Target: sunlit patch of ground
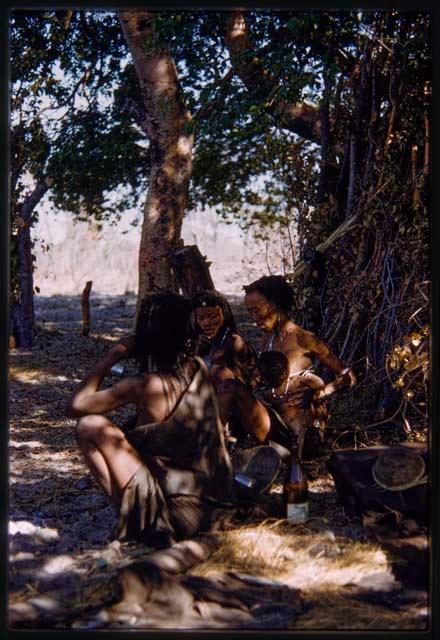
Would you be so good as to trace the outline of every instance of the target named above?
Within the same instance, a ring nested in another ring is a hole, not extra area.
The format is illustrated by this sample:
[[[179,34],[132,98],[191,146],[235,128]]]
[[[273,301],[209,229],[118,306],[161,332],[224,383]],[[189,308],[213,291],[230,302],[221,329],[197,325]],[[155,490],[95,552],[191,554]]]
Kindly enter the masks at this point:
[[[27,366],[23,365],[12,365],[9,371],[11,380],[22,382],[33,382],[38,383],[44,380],[44,384],[59,382],[71,382],[71,379],[63,375],[53,375],[49,371],[37,368],[30,370]]]
[[[231,570],[264,576],[279,580],[295,588],[320,589],[324,587],[331,589],[348,584],[356,584],[368,576],[378,573],[387,573],[389,585],[395,582],[389,570],[386,555],[377,546],[334,536],[330,530],[323,533],[315,533],[303,526],[290,526],[282,520],[223,533],[224,541],[221,547],[208,562],[200,566],[196,571],[202,575],[213,570]]]

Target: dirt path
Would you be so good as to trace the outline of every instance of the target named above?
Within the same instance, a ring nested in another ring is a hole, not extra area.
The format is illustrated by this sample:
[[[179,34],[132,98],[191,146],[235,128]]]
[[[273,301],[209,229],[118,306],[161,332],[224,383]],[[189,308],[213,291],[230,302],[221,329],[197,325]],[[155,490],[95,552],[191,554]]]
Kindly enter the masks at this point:
[[[115,575],[120,568],[149,553],[143,545],[115,541],[116,517],[108,501],[91,479],[76,447],[74,436],[74,421],[64,417],[64,405],[68,395],[86,371],[114,340],[130,330],[135,306],[135,297],[92,297],[92,337],[80,336],[80,299],[60,297],[36,300],[38,332],[35,349],[31,352],[12,349],[10,357],[10,582],[9,586],[10,626],[17,628],[59,628],[112,627],[102,617],[90,619],[89,608],[110,601],[116,590]],[[364,540],[359,520],[346,517],[337,503],[333,484],[325,469],[325,460],[321,459],[305,465],[309,477],[311,518],[307,526],[295,527],[280,521],[271,521],[220,534],[221,547],[207,562],[197,567],[192,573],[208,576],[230,569],[276,580],[301,589],[307,601],[307,612],[299,616],[292,629],[424,629],[427,618],[426,602],[423,593],[404,590],[391,573],[389,558],[381,549]],[[256,335],[242,308],[235,300],[237,319],[246,333]],[[130,411],[122,410],[111,414],[116,422],[126,417]]]

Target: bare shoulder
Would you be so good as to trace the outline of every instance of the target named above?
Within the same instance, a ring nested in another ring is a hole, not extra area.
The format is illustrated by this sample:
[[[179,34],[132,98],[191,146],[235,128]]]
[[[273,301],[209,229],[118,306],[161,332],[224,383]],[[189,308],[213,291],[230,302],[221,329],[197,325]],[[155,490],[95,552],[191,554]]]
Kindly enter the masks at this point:
[[[304,349],[309,350],[318,345],[320,341],[318,337],[311,331],[307,331],[298,325],[291,321],[286,327],[287,339],[292,344],[296,344]]]
[[[155,396],[163,394],[164,390],[164,379],[158,374],[153,372],[151,373],[146,373],[139,377],[139,389],[144,399],[151,396]]]
[[[318,337],[311,331],[306,331],[306,329],[303,329],[297,325],[296,325],[295,335],[299,345],[304,348],[309,349],[317,345],[320,341]]]
[[[104,389],[98,392],[105,399],[107,395],[111,402],[117,401],[117,406],[131,402],[137,403],[142,401],[144,394],[144,381],[141,375],[125,377],[114,385],[106,389]]]
[[[331,368],[333,368],[331,363],[328,363],[327,360],[334,357],[329,347],[324,340],[318,337],[315,333],[300,328],[297,334],[297,343],[300,348],[309,353],[317,356]]]
[[[200,368],[206,368],[202,359],[198,357],[194,357],[187,361],[182,372],[183,378],[175,374],[160,374],[156,372],[143,373],[139,378],[143,396],[147,399],[160,396],[166,396],[171,392],[172,394],[179,393],[189,382]]]
[[[286,339],[295,339],[298,344],[302,343],[305,339],[305,334],[312,334],[290,320],[284,328],[286,335]]]

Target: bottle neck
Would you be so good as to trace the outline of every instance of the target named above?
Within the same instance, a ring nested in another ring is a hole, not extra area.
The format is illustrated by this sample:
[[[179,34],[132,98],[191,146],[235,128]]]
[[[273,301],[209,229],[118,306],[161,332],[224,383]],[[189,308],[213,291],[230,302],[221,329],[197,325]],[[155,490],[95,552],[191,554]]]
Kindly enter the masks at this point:
[[[303,470],[299,461],[298,460],[298,449],[295,445],[294,447],[292,447],[289,467],[287,471],[286,480],[287,484],[295,483],[300,483],[307,482]]]
[[[298,447],[296,444],[292,446],[291,451],[291,462],[294,463],[294,462],[297,463],[299,462],[298,455]]]

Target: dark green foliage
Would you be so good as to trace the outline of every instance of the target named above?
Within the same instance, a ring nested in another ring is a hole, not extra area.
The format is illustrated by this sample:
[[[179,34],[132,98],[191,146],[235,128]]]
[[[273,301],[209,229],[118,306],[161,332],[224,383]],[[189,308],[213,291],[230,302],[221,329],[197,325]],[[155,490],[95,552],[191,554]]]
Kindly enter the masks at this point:
[[[53,197],[55,204],[74,213],[101,214],[106,211],[112,213],[122,207],[122,199],[116,204],[108,204],[105,195],[120,186],[130,186],[134,191],[145,188],[147,159],[145,136],[113,99],[114,92],[124,81],[123,67],[129,54],[116,15],[108,12],[73,12],[70,21],[66,25],[64,12],[15,11],[11,24],[13,118],[19,105],[27,111],[24,123],[29,137],[41,148],[27,114],[31,113],[38,123],[44,117],[44,128],[50,151],[46,150],[45,158],[35,157],[26,169],[36,176],[38,171],[54,178]],[[44,112],[41,116],[35,115],[38,108]],[[127,202],[124,195],[125,208],[135,201]],[[43,105],[43,99],[50,104]]]
[[[122,128],[120,123],[115,123],[108,110],[103,112],[87,110],[76,113],[64,123],[61,128],[56,151],[48,161],[48,172],[56,177],[56,182],[52,191],[51,199],[56,207],[74,212],[85,218],[93,216],[97,219],[134,206],[138,200],[137,188],[145,184],[148,173],[148,161],[146,151],[136,144],[139,134],[132,128],[126,127]],[[132,189],[131,197],[126,193],[114,205],[108,197],[111,192],[121,186]],[[100,171],[95,170],[99,165]]]

